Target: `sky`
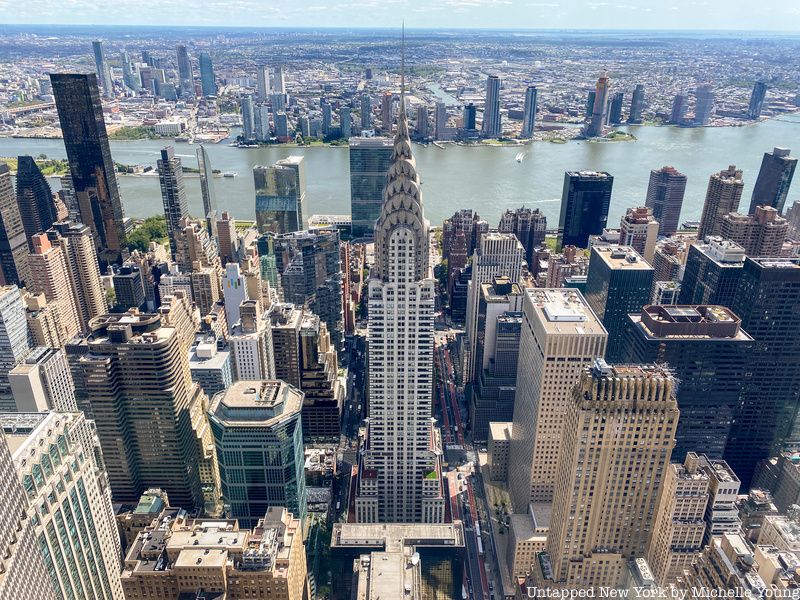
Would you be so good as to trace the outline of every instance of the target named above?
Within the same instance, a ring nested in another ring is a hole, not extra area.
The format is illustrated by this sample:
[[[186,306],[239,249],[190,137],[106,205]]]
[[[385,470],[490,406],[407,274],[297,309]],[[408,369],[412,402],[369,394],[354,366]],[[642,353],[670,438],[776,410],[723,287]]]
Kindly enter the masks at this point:
[[[189,25],[275,27],[396,27],[403,17],[408,28],[615,29],[667,29],[800,31],[800,1],[796,0],[343,0],[112,0],[0,0],[0,20],[9,24]]]

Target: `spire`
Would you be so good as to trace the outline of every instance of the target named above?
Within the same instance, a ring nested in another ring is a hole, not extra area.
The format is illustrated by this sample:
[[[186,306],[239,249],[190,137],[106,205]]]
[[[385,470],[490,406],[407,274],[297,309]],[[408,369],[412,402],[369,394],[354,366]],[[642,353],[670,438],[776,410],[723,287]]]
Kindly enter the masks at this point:
[[[404,19],[401,26],[401,84],[400,109],[403,114],[405,114],[404,94],[405,92],[405,54],[404,31]]]

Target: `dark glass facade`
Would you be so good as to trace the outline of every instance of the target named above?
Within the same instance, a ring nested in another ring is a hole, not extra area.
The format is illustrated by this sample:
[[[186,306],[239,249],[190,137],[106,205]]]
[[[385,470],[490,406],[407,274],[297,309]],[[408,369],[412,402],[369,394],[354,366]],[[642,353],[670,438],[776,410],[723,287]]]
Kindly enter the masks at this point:
[[[17,183],[17,202],[30,250],[34,251],[31,242],[32,236],[45,231],[50,228],[57,219],[56,210],[51,189],[49,185],[31,156],[18,156]]]
[[[788,149],[780,148],[775,148],[772,153],[764,153],[758,176],[755,183],[750,203],[749,214],[754,214],[757,206],[763,205],[775,207],[781,215],[782,214],[794,173],[797,166],[798,159],[790,156]]]
[[[383,201],[383,190],[387,172],[392,163],[391,159],[393,147],[392,139],[385,138],[356,138],[350,140],[349,151],[352,228],[352,238],[372,238],[376,220],[378,219]]]
[[[730,307],[734,298],[742,271],[743,262],[738,261],[726,262],[722,257],[716,256],[705,246],[691,245],[689,251],[685,267],[679,299],[679,304],[709,304],[726,306]]]
[[[99,261],[103,264],[120,261],[126,249],[124,215],[108,141],[96,76],[95,74],[51,74],[51,80],[75,193],[79,205],[82,222],[90,227],[97,244]]]
[[[558,231],[558,244],[560,248],[571,245],[583,248],[587,247],[589,236],[600,234],[606,228],[614,177],[604,172],[581,172],[565,172]]]
[[[682,462],[687,452],[701,452],[716,460],[723,457],[747,372],[747,362],[754,346],[752,338],[740,328],[740,322],[737,316],[723,307],[691,306],[648,306],[642,313],[628,315],[621,355],[623,362],[638,364],[666,364],[679,382],[676,396],[680,412],[672,461]]]

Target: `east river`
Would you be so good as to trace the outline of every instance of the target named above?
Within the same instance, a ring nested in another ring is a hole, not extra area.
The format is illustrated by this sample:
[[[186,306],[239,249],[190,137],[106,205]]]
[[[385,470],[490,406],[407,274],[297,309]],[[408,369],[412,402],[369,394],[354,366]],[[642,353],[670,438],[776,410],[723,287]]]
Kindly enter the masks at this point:
[[[709,175],[733,164],[744,170],[745,187],[741,206],[746,210],[763,153],[777,146],[793,148],[795,155],[800,154],[800,115],[794,114],[744,127],[683,129],[674,127],[634,126],[621,128],[636,136],[636,141],[604,143],[573,141],[563,144],[539,142],[523,147],[414,146],[414,151],[422,182],[426,215],[435,226],[459,208],[473,208],[494,227],[503,209],[524,206],[538,207],[547,215],[549,226],[556,226],[565,170],[604,170],[615,176],[609,225],[616,225],[625,208],[644,204],[650,169],[670,164],[689,176],[681,220],[699,220]],[[231,147],[224,143],[206,146],[214,169],[237,173],[237,177],[214,178],[219,208],[231,211],[237,218],[254,219],[253,165],[269,165],[289,155],[300,154],[306,158],[307,196],[306,214],[349,214],[349,178],[348,149],[340,147],[293,148],[276,146],[245,149]],[[145,217],[162,211],[159,183],[156,176],[122,176],[118,179],[127,216]],[[66,157],[62,140],[0,138],[0,156],[33,155],[45,154],[52,159]],[[111,142],[113,160],[124,164],[155,165],[159,151],[168,141]],[[199,180],[196,176],[185,178],[191,214],[202,213]],[[174,144],[185,165],[196,168],[195,145]],[[800,199],[800,183],[794,182],[787,204]],[[520,163],[515,158],[522,151],[528,151]],[[53,189],[58,189],[58,180],[50,179]]]

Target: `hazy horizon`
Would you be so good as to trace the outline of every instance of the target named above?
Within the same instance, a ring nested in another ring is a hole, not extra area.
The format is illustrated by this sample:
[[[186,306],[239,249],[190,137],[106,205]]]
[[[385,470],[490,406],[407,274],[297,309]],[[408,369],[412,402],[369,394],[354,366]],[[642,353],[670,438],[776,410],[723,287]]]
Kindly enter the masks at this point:
[[[580,0],[568,2],[549,0],[397,0],[349,0],[341,3],[322,0],[296,0],[291,4],[253,0],[211,0],[200,2],[177,0],[118,0],[112,4],[91,2],[87,0],[31,0],[22,7],[7,0],[0,0],[0,8],[5,9],[6,25],[53,26],[192,27],[362,29],[397,28],[403,18],[409,30],[449,29],[623,31],[659,30],[664,31],[701,31],[800,32],[800,5],[779,0],[764,0],[757,4],[747,0],[699,0],[675,0],[654,4],[648,0]],[[130,23],[131,15],[136,15],[137,23]]]

